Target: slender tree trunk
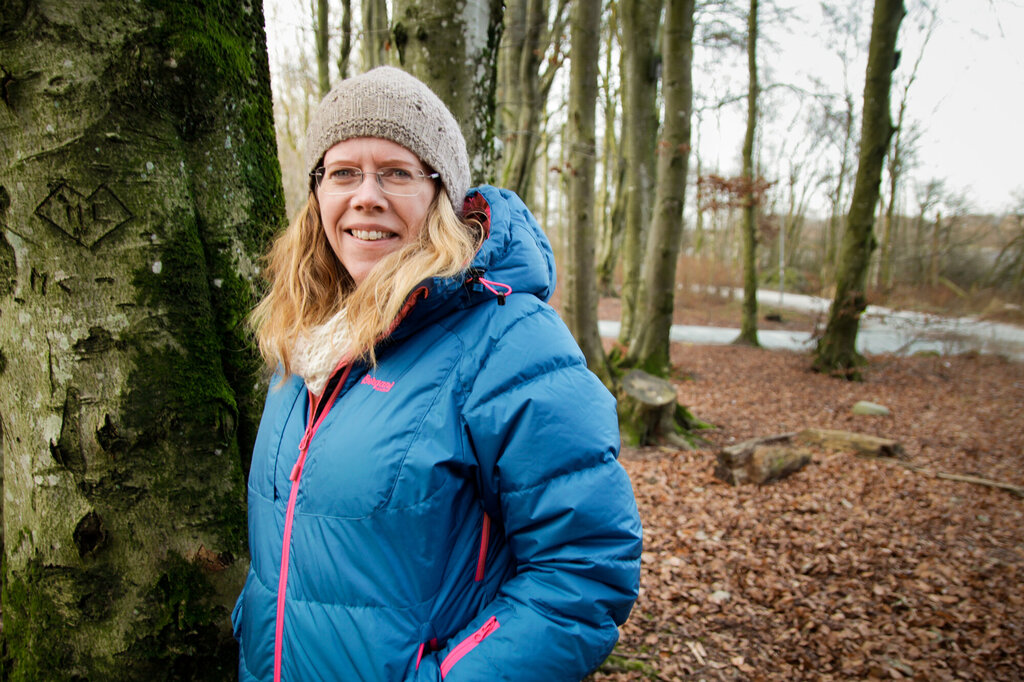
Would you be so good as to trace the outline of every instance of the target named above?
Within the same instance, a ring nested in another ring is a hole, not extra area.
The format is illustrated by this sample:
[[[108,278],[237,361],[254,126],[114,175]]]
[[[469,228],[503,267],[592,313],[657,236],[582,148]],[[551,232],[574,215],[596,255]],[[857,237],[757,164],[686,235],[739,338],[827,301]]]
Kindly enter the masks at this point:
[[[573,50],[571,63],[569,109],[569,228],[568,232],[569,266],[566,306],[570,328],[587,358],[588,366],[608,385],[611,379],[597,327],[597,294],[594,261],[596,228],[594,186],[596,146],[595,122],[601,7],[599,2],[579,2],[574,5],[571,16],[571,38]]]
[[[931,236],[929,255],[928,284],[933,288],[939,286],[939,277],[940,269],[939,265],[940,253],[940,237],[942,226],[942,217],[941,212],[937,212]]]
[[[626,165],[625,195],[626,209],[622,259],[623,283],[621,293],[622,305],[620,342],[627,345],[633,334],[641,280],[642,258],[645,251],[646,230],[651,210],[655,167],[658,126],[656,99],[659,64],[657,41],[661,0],[621,0],[619,17],[622,27],[621,76],[623,84],[623,148]]]
[[[617,44],[618,6],[616,2],[610,2],[608,16],[604,26],[606,41],[604,72],[602,87],[604,98],[604,142],[601,189],[601,218],[598,240],[596,265],[599,291],[605,296],[615,296],[614,274],[621,246],[623,227],[622,219],[624,206],[622,189],[625,169],[620,150],[620,138],[616,129],[619,97],[612,80],[614,46]]]
[[[551,40],[558,40],[561,32],[561,10],[551,31],[546,30],[549,3],[545,0],[513,0],[506,8],[506,34],[502,39],[502,76],[500,85],[503,93],[501,107],[503,123],[504,157],[501,184],[515,191],[525,199],[529,198],[541,132],[539,125],[557,65],[551,65],[546,73],[541,72],[542,59]]]
[[[865,285],[871,254],[877,244],[873,232],[874,210],[878,200],[882,166],[893,130],[890,115],[890,96],[892,73],[896,65],[896,42],[899,26],[905,13],[902,0],[875,0],[864,92],[864,106],[859,161],[847,227],[844,235],[840,269],[838,273],[836,294],[831,307],[828,325],[816,348],[814,362],[815,369],[854,379],[859,378],[857,367],[864,361],[855,348],[860,316],[866,306]]]
[[[654,375],[666,377],[670,368],[669,335],[673,317],[676,271],[684,230],[683,214],[691,138],[693,37],[694,31],[694,0],[667,0],[663,40],[664,56],[663,96],[665,105],[664,128],[658,147],[658,178],[654,212],[646,254],[641,314],[635,326],[637,333],[630,345],[630,363]]]
[[[319,92],[321,98],[327,94],[331,87],[329,65],[329,0],[316,0],[315,35],[317,69]]]
[[[387,4],[387,0],[361,0],[362,26],[363,36],[361,42],[362,69],[367,70],[387,63],[387,57],[390,40],[389,22]]]
[[[460,124],[467,142],[473,183],[492,181],[495,175],[494,168],[495,94],[497,75],[497,50],[501,34],[502,0],[395,0],[392,29],[399,65],[430,86],[446,104]]]
[[[349,76],[349,65],[352,49],[352,23],[351,0],[341,0],[342,4],[342,12],[341,41],[339,50],[338,65],[338,76],[339,80],[343,80]]]
[[[238,660],[228,617],[247,570],[243,471],[249,458],[262,402],[261,364],[253,353],[242,323],[253,301],[258,258],[284,211],[275,147],[262,6],[218,2],[110,4],[84,0],[69,12],[66,3],[41,0],[0,11],[0,71],[4,80],[0,111],[0,273],[0,415],[4,476],[3,637],[5,680],[222,680],[234,678]]]
[[[756,261],[757,245],[757,217],[759,197],[755,189],[755,181],[753,156],[758,114],[758,103],[759,87],[757,73],[756,49],[758,25],[758,0],[750,0],[748,18],[747,43],[748,69],[748,112],[746,129],[742,151],[742,173],[745,195],[742,200],[744,295],[740,333],[734,343],[759,347],[757,335],[757,265]]]

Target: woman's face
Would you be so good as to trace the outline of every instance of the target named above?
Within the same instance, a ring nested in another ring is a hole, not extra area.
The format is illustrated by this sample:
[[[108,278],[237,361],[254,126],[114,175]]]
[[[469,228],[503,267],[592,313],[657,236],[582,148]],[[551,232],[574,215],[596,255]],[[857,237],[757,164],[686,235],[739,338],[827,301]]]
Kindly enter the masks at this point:
[[[338,259],[358,285],[383,257],[417,240],[437,190],[436,183],[426,179],[419,183],[420,191],[416,196],[397,196],[384,193],[373,173],[385,168],[400,168],[416,173],[428,171],[415,154],[395,142],[377,138],[355,138],[337,143],[326,152],[323,165],[327,174],[340,167],[361,169],[366,175],[355,191],[347,194],[331,194],[325,191],[326,181],[318,191],[321,219],[327,239]]]

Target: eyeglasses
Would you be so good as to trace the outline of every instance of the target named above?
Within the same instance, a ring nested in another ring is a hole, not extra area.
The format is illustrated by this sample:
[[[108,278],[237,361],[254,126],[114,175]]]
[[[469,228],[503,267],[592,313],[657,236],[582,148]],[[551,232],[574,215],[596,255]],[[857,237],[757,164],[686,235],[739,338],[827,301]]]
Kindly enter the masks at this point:
[[[314,178],[318,190],[328,195],[342,195],[356,192],[361,185],[365,175],[374,175],[382,192],[390,195],[408,197],[418,195],[422,189],[423,180],[440,178],[439,173],[426,174],[421,171],[400,167],[386,167],[374,172],[364,172],[360,168],[347,166],[332,166],[327,168],[321,167],[309,173]]]

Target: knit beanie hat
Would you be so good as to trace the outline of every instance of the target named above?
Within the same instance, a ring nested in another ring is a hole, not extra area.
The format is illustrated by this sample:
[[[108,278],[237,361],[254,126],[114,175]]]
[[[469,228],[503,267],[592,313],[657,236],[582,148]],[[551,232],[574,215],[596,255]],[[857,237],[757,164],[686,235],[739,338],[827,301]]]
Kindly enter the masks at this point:
[[[372,137],[390,140],[413,152],[423,162],[438,172],[457,214],[461,215],[464,198],[470,186],[470,171],[465,140],[454,117],[439,97],[414,76],[394,67],[382,66],[340,82],[324,97],[313,116],[306,134],[306,165],[311,172],[317,168],[326,152],[338,142],[357,137]]]

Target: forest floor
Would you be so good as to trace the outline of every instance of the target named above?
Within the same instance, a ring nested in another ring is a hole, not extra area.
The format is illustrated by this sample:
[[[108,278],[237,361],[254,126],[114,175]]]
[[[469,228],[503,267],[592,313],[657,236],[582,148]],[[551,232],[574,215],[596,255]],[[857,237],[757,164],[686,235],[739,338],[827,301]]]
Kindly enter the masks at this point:
[[[907,357],[873,356],[859,384],[812,373],[807,354],[729,346],[676,346],[672,349],[679,402],[716,428],[705,432],[706,444],[692,452],[660,447],[623,450],[621,459],[633,482],[645,529],[641,593],[613,655],[590,679],[602,682],[628,680],[955,679],[1024,680],[1024,499],[1006,490],[936,477],[934,472],[976,476],[1024,487],[1024,364],[986,355]],[[866,459],[846,453],[816,452],[811,464],[789,478],[762,486],[730,486],[713,477],[717,449],[748,439],[811,427],[845,430],[891,438],[903,444],[906,460]],[[738,326],[735,307],[690,303],[677,314],[676,323]],[[890,416],[856,416],[850,407],[862,399],[889,407]],[[814,321],[786,311],[779,325],[810,330]],[[617,315],[616,301],[602,300],[602,317]]]

